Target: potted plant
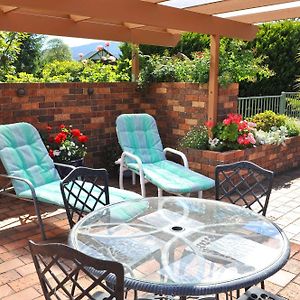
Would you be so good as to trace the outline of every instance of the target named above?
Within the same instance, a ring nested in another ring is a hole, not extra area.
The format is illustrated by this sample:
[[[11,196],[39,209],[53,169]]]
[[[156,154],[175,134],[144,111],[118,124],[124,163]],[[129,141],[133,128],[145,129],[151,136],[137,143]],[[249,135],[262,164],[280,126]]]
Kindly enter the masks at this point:
[[[54,130],[51,126],[47,125],[47,133],[44,138],[44,142],[50,156],[55,162],[73,165],[74,166],[83,166],[83,160],[87,152],[86,142],[88,141],[88,137],[82,133],[79,129],[71,127],[73,125],[66,126],[63,124],[59,126],[58,130]]]

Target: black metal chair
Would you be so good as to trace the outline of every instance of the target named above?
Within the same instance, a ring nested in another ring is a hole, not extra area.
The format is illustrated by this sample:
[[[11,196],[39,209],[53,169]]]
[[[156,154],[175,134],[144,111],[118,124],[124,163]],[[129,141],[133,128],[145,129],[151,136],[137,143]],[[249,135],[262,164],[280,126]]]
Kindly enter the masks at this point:
[[[61,182],[61,190],[68,219],[71,228],[86,214],[93,211],[97,208],[109,204],[108,179],[108,172],[104,169],[92,169],[84,167],[79,167],[75,169],[66,177]]]
[[[243,161],[234,163],[215,166],[215,182],[216,200],[226,201],[235,204],[239,205],[257,212],[265,216],[272,188],[273,180],[274,175],[272,171],[267,170],[249,161]],[[264,288],[264,282],[261,282],[261,287]],[[237,291],[237,298],[239,295],[240,291]],[[232,298],[232,293],[230,293],[230,298]]]
[[[29,246],[44,295],[46,300],[57,299],[91,299],[95,300],[102,299],[113,300],[111,299],[124,300],[124,270],[123,265],[117,262],[100,260],[86,255],[63,244],[39,244],[29,241]]]
[[[220,200],[230,202],[234,204],[240,205],[255,211],[265,216],[266,214],[268,204],[273,182],[273,172],[262,168],[254,163],[245,161],[222,165],[218,165],[215,170],[215,182],[216,200]]]
[[[242,296],[237,299],[238,300],[286,300],[285,298],[278,296],[259,288],[255,287],[252,287],[246,291]]]

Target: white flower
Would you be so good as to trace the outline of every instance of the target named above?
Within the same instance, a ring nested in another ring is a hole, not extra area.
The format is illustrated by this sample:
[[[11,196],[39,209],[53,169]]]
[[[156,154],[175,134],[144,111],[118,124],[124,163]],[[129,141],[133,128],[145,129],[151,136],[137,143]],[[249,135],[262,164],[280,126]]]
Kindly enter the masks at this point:
[[[54,156],[59,156],[61,152],[62,151],[56,150],[54,150],[53,153]]]
[[[67,154],[69,156],[71,156],[71,152],[69,150]]]

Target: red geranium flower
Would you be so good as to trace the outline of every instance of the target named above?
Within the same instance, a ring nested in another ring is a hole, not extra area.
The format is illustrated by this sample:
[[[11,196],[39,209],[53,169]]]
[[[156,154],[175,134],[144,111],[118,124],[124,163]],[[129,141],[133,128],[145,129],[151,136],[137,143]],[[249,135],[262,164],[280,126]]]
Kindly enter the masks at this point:
[[[63,125],[62,123],[59,127],[60,129],[64,129],[65,127],[64,123]]]
[[[54,156],[54,152],[51,148],[49,151],[49,156],[53,158]]]
[[[57,134],[55,138],[54,139],[55,142],[59,144],[60,143],[66,140],[67,136],[65,133],[61,132],[62,133]]]
[[[215,125],[214,124],[212,121],[208,121],[205,123],[206,127],[211,128]]]
[[[225,125],[230,125],[231,123],[231,119],[229,118],[225,119],[223,121],[224,126]]]
[[[79,129],[72,129],[71,132],[73,136],[78,137],[82,134],[81,133]]]
[[[48,131],[51,131],[52,129],[53,128],[49,125],[46,127]]]
[[[86,143],[88,141],[88,137],[84,135],[80,135],[78,138],[79,142],[84,143]]]

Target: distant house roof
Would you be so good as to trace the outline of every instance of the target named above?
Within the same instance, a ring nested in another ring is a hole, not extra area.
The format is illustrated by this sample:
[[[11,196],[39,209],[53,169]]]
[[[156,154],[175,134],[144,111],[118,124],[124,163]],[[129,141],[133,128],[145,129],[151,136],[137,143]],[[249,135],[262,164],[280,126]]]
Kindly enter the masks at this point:
[[[115,57],[113,58],[117,59],[114,55],[107,50],[105,49],[101,49],[103,50],[97,50],[88,52],[88,53],[81,58],[81,60],[88,59],[95,61],[101,60],[103,56],[104,57]]]

